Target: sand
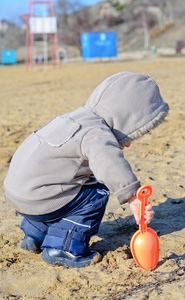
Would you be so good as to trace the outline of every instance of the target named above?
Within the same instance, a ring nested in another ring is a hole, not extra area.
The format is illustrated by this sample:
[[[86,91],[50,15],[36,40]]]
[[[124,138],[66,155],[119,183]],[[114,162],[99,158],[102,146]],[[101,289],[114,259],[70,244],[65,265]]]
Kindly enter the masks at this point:
[[[119,62],[75,63],[68,63],[59,68],[49,68],[37,67],[33,72],[25,72],[24,65],[14,66],[5,66],[0,68],[0,191],[1,218],[0,235],[1,252],[0,299],[103,299],[184,299],[185,291],[185,166],[185,59],[179,58],[161,58],[144,61]],[[151,133],[134,142],[131,147],[124,151],[125,155],[142,184],[152,185],[154,191],[151,200],[156,214],[149,227],[159,231],[160,254],[158,266],[153,271],[147,271],[140,268],[132,257],[130,250],[130,240],[135,230],[134,220],[128,205],[120,207],[115,196],[111,194],[107,210],[98,234],[91,239],[91,248],[99,251],[103,257],[102,261],[85,268],[75,269],[66,267],[49,265],[42,261],[40,254],[32,254],[22,250],[20,246],[23,234],[20,228],[21,217],[15,214],[14,210],[10,204],[6,202],[3,189],[3,180],[8,170],[9,163],[14,152],[21,143],[34,129],[39,127],[55,116],[72,110],[84,104],[91,93],[98,84],[108,76],[123,70],[144,73],[154,78],[159,85],[164,99],[169,103],[171,110],[166,122]]]

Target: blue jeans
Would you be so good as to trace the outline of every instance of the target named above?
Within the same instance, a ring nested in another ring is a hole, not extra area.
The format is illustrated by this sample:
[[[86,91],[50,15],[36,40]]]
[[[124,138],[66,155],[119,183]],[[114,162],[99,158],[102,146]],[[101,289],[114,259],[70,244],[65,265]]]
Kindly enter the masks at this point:
[[[41,249],[49,247],[70,252],[75,255],[84,255],[90,250],[88,249],[90,237],[98,232],[100,224],[104,214],[109,195],[109,191],[105,185],[98,183],[93,185],[87,185],[83,186],[78,195],[69,203],[60,209],[49,214],[37,216],[22,214],[24,217],[21,224],[21,228],[25,234],[35,239],[42,244]]]

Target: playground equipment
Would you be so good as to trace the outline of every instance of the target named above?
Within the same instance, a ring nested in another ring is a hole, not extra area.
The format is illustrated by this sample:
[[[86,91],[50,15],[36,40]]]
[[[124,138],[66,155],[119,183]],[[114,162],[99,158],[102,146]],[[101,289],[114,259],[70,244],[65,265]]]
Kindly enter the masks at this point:
[[[41,64],[46,64],[59,65],[60,63],[59,48],[57,28],[57,21],[55,15],[54,5],[53,0],[29,0],[28,7],[28,14],[21,14],[20,17],[23,18],[27,25],[26,40],[26,50],[25,61],[27,69],[31,68],[32,69],[34,65]]]

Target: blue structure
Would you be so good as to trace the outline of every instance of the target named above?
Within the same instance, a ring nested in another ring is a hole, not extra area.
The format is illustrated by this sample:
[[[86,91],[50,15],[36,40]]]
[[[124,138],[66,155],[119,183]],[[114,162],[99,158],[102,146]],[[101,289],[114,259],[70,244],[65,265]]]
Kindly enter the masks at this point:
[[[16,52],[15,50],[4,50],[2,51],[1,52],[1,64],[15,64],[17,63]]]
[[[83,59],[98,58],[104,58],[117,57],[117,36],[116,32],[87,32],[89,33],[85,33],[81,34],[81,41],[82,55]]]

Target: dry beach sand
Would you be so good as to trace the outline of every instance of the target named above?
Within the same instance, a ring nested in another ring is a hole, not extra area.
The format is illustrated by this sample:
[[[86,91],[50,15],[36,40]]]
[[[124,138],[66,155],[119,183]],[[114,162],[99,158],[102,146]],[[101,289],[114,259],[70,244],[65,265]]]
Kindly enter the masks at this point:
[[[161,58],[144,61],[121,62],[73,63],[66,64],[60,68],[49,68],[37,67],[33,72],[25,72],[24,66],[0,67],[0,196],[1,215],[0,234],[1,255],[0,260],[1,269],[0,278],[0,299],[105,299],[184,299],[185,291],[185,148],[185,59],[178,57],[176,58]],[[14,152],[21,143],[34,129],[39,127],[56,115],[64,113],[83,105],[95,87],[107,77],[119,71],[129,71],[145,73],[154,78],[160,86],[163,97],[169,103],[171,110],[166,122],[153,131],[151,135],[147,135],[133,143],[131,147],[125,150],[125,155],[142,184],[148,184],[152,185],[154,192],[150,199],[155,211],[155,217],[150,225],[155,230],[159,230],[160,254],[159,263],[154,271],[146,271],[137,266],[131,255],[129,246],[130,240],[135,230],[134,221],[128,205],[120,207],[116,198],[111,194],[106,213],[98,235],[91,238],[91,247],[98,250],[104,256],[102,261],[82,269],[75,269],[59,266],[52,266],[42,261],[40,254],[33,254],[23,251],[20,246],[23,235],[20,229],[21,216],[16,215],[10,204],[6,202],[3,189],[3,180],[8,170],[9,163]]]

